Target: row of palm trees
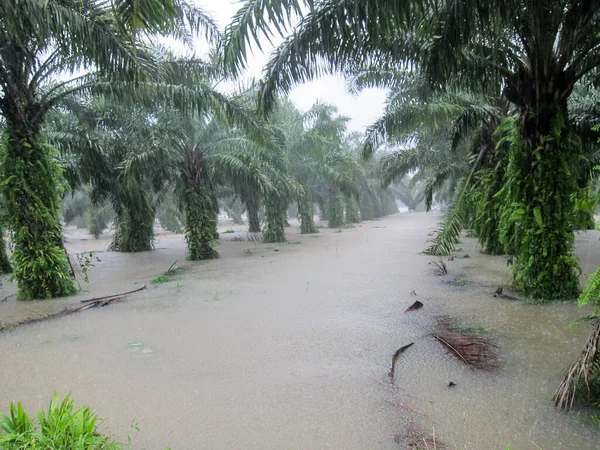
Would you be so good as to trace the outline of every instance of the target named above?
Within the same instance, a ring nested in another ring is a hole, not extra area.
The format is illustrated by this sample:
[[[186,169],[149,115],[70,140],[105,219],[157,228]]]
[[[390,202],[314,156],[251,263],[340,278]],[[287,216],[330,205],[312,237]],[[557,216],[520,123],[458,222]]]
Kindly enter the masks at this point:
[[[225,94],[216,88],[234,73],[215,49],[203,60],[192,53],[196,40],[203,38],[219,49],[222,37],[208,13],[182,0],[18,0],[0,5],[0,108],[3,139],[0,149],[1,163],[2,227],[10,231],[12,271],[17,282],[19,299],[42,298],[70,295],[76,291],[73,271],[63,245],[60,210],[62,198],[76,192],[80,198],[89,198],[90,229],[98,236],[112,213],[115,233],[111,248],[122,252],[151,250],[155,215],[178,222],[186,235],[190,260],[216,258],[218,203],[237,201],[247,211],[250,232],[261,231],[259,213],[264,213],[264,241],[284,242],[288,206],[297,201],[302,233],[316,232],[312,207],[318,203],[321,218],[329,218],[329,226],[336,227],[365,218],[374,218],[397,210],[394,197],[377,183],[377,163],[362,164],[357,161],[359,141],[347,133],[346,120],[331,106],[319,103],[304,114],[282,99],[269,120],[255,111],[256,86]],[[181,56],[159,43],[177,40],[188,54]],[[10,265],[2,250],[2,269],[7,271]],[[163,205],[171,207],[169,216]]]
[[[353,77],[352,88],[375,84],[390,89],[386,114],[369,129],[363,152],[368,158],[383,141],[405,147],[382,158],[385,183],[416,173],[410,183],[420,183],[428,207],[435,193],[450,198],[450,208],[426,251],[445,255],[453,250],[461,228],[472,228],[485,252],[512,254],[514,284],[532,300],[573,299],[579,295],[580,265],[573,254],[575,230],[593,227],[592,215],[598,202],[597,173],[600,118],[598,87],[600,80],[600,10],[596,1],[544,0],[473,1],[469,0],[398,1],[394,0],[246,0],[227,31],[226,61],[239,71],[245,65],[244,49],[261,38],[257,29],[266,34],[280,33],[284,38],[265,68],[258,102],[264,112],[272,109],[279,92],[288,92],[294,84],[325,73],[342,72]],[[555,398],[559,408],[571,408],[576,388],[584,382],[588,387],[600,380],[600,353],[597,346],[600,326],[600,269],[579,298],[580,304],[593,303],[596,325],[581,356],[574,364]]]
[[[540,300],[575,297],[579,291],[579,265],[572,255],[576,223],[573,219],[574,198],[580,193],[580,180],[571,173],[583,156],[583,147],[570,113],[569,100],[580,89],[584,90],[598,82],[600,62],[600,16],[596,2],[555,0],[461,1],[324,0],[319,2],[288,0],[246,0],[227,31],[223,58],[238,71],[245,65],[244,50],[262,35],[281,34],[285,40],[273,53],[265,68],[259,96],[260,107],[266,112],[272,109],[279,93],[289,91],[294,84],[325,73],[341,72],[351,75],[361,73],[396,91],[392,103],[405,103],[405,113],[422,103],[448,114],[447,96],[457,96],[458,107],[467,93],[470,103],[492,107],[470,111],[488,117],[488,131],[480,133],[489,144],[501,117],[509,117],[509,122],[503,121],[503,144],[507,153],[506,173],[501,182],[503,194],[496,200],[502,204],[498,228],[515,257],[513,267],[515,281],[527,296]],[[404,125],[391,115],[392,123],[380,122],[370,131],[393,139],[393,128]],[[424,145],[436,136],[422,132],[419,137]],[[371,154],[374,147],[368,139],[364,153]],[[491,157],[486,149],[480,157]]]

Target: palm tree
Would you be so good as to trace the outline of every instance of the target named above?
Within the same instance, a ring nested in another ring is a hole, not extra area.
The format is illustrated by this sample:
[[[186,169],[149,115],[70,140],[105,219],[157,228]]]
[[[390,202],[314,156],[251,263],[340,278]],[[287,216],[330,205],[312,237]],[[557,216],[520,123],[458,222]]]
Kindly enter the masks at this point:
[[[505,213],[500,225],[503,230],[513,230],[516,259],[513,269],[516,283],[527,295],[537,299],[572,298],[578,293],[578,263],[572,255],[574,226],[571,195],[577,191],[576,181],[569,175],[581,154],[581,143],[573,133],[567,101],[577,83],[586,75],[596,77],[600,63],[600,16],[596,1],[541,0],[492,2],[439,0],[431,2],[376,0],[325,0],[308,8],[308,13],[300,19],[293,32],[275,52],[266,67],[260,97],[263,108],[267,110],[272,107],[277,92],[287,92],[294,83],[334,70],[351,71],[374,63],[382,67],[410,66],[432,86],[442,88],[453,85],[469,89],[503,88],[503,96],[517,108],[518,119],[513,121],[514,132],[506,135],[511,138],[504,195]],[[300,2],[289,0],[247,0],[226,32],[225,61],[236,70],[244,64],[246,44],[258,38],[257,28],[270,33],[273,26],[283,30],[293,15],[303,14]]]
[[[148,51],[149,36],[157,34],[185,38],[203,28],[210,36],[217,29],[204,12],[177,0],[145,0],[141,3],[128,0],[16,0],[0,3],[0,113],[6,122],[5,145],[2,157],[2,187],[15,246],[12,256],[20,299],[45,298],[72,294],[76,289],[62,239],[58,215],[61,173],[41,132],[47,115],[64,97],[99,87],[107,88],[119,81],[122,85],[160,78],[157,59]]]
[[[346,203],[344,195],[348,197],[356,194],[354,182],[359,169],[354,155],[344,145],[346,134],[346,125],[349,119],[343,116],[337,115],[337,108],[317,101],[308,111],[301,113],[289,102],[280,101],[270,120],[285,136],[285,146],[290,164],[290,174],[301,184],[303,194],[298,200],[298,213],[300,217],[302,233],[314,233],[318,231],[313,221],[313,205],[315,200],[319,203],[321,211],[326,210],[329,221],[329,226],[337,228],[345,223],[344,214]],[[352,220],[356,220],[355,213]]]
[[[194,117],[179,116],[177,122],[181,130],[174,136],[173,148],[158,154],[158,160],[169,165],[179,173],[178,183],[185,215],[185,226],[189,260],[197,260],[213,258],[219,255],[214,249],[217,236],[216,228],[218,208],[216,190],[216,186],[230,186],[235,191],[244,193],[246,186],[256,187],[261,194],[266,195],[275,191],[275,185],[279,177],[277,170],[271,165],[272,157],[268,149],[263,148],[239,130],[226,127],[217,120]]]

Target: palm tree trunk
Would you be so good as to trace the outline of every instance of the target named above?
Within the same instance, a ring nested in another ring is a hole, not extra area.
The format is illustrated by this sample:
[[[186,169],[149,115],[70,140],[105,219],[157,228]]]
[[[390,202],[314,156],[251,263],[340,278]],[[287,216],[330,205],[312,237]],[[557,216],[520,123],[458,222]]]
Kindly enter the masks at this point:
[[[129,199],[129,204],[123,205],[119,208],[115,208],[118,212],[116,219],[117,230],[114,237],[112,246],[115,251],[124,252],[134,252],[149,251],[153,249],[153,244],[154,238],[153,229],[155,217],[155,210],[150,201],[146,192],[135,192]]]
[[[41,121],[22,114],[15,114],[7,117],[7,131],[5,135],[5,149],[2,164],[2,193],[6,203],[8,224],[13,232],[14,251],[12,257],[14,264],[14,276],[17,281],[19,299],[39,299],[73,295],[76,290],[69,261],[64,248],[58,212],[60,205],[58,182],[62,176],[60,170],[51,156],[48,147],[42,141],[40,133]]]
[[[329,207],[328,216],[329,214],[328,227],[331,228],[339,228],[345,225],[344,208],[345,204],[343,195],[332,195],[329,200]]]
[[[12,272],[12,268],[6,250],[6,244],[4,238],[4,230],[0,227],[0,274],[7,274]]]
[[[261,230],[259,216],[259,201],[256,199],[250,199],[246,201],[246,207],[248,215],[249,228],[249,232],[253,233],[260,232]]]
[[[346,219],[347,223],[359,223],[361,219],[356,199],[352,196],[346,196],[345,201]]]
[[[186,239],[188,247],[188,259],[193,260],[203,260],[217,258],[219,253],[213,248],[216,243],[217,213],[214,203],[193,190],[188,190],[185,197],[186,233]]]
[[[314,222],[313,204],[311,200],[307,194],[298,200],[298,213],[300,218],[301,224],[301,234],[311,234],[318,233],[318,230]]]
[[[579,291],[578,273],[579,265],[572,253],[574,245],[574,205],[570,196],[577,191],[576,179],[572,175],[575,164],[581,153],[581,146],[578,139],[569,132],[567,124],[567,110],[565,104],[539,104],[534,107],[522,107],[520,121],[514,124],[505,188],[505,199],[501,230],[505,246],[514,252],[516,259],[513,269],[516,287],[520,288],[529,297],[536,300],[569,299],[576,298]]]
[[[287,213],[287,202],[286,202],[278,196],[271,195],[266,198],[265,203],[266,227],[263,233],[263,240],[267,243],[278,243],[286,241],[285,232],[285,225]]]

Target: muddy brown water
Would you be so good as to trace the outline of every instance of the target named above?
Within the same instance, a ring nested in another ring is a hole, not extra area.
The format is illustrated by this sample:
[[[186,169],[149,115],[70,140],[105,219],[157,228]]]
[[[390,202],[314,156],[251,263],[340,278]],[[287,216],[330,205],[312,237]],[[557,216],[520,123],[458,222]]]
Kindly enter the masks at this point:
[[[62,395],[71,392],[78,403],[92,405],[99,415],[107,418],[101,429],[121,440],[131,436],[133,449],[234,449],[404,449],[397,441],[410,421],[454,449],[582,449],[600,449],[600,433],[587,412],[559,413],[553,410],[551,395],[586,339],[588,328],[568,328],[569,323],[589,312],[572,304],[534,306],[492,298],[491,291],[510,282],[505,259],[479,254],[472,239],[465,238],[445,277],[432,276],[430,258],[419,254],[439,215],[412,213],[371,221],[340,233],[326,229],[316,236],[301,236],[296,228],[287,229],[290,245],[222,241],[219,260],[195,263],[184,262],[185,246],[181,236],[161,236],[155,251],[137,254],[101,253],[86,290],[75,298],[57,301],[18,303],[11,300],[0,303],[0,321],[5,323],[59,309],[87,298],[133,289],[146,283],[148,288],[117,304],[0,333],[0,409],[7,410],[10,401],[20,400],[30,412],[47,405],[53,390]],[[485,327],[501,348],[502,369],[495,373],[474,372],[446,354],[430,337],[437,315],[451,315],[466,326]],[[578,252],[587,273],[598,262],[599,233],[591,232],[578,235]],[[157,285],[148,283],[178,259],[188,269],[171,282]],[[393,387],[387,375],[394,350],[410,342],[416,343],[399,358]],[[100,248],[107,242],[84,241],[72,236],[69,250]],[[426,305],[418,312],[402,313],[417,298]]]

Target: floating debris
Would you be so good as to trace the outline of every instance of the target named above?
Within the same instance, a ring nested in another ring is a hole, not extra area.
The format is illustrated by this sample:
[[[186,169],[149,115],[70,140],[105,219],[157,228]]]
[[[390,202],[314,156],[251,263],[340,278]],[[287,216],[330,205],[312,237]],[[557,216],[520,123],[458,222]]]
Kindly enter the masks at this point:
[[[416,310],[421,308],[425,305],[423,303],[417,300],[403,312],[407,312]]]
[[[397,360],[402,353],[413,345],[414,345],[414,342],[412,342],[408,344],[403,346],[396,351],[392,358],[392,363],[390,372],[388,374],[392,381],[394,380],[395,368]]]

